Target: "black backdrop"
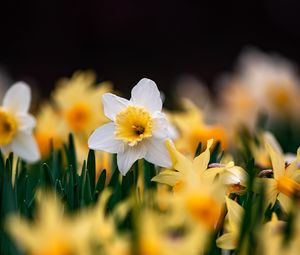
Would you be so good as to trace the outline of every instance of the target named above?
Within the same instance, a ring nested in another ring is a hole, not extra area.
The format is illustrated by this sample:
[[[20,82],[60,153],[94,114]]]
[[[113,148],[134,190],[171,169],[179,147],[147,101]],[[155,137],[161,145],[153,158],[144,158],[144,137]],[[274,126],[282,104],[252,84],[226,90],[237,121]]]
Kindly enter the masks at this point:
[[[76,69],[93,68],[99,75],[100,80],[112,80],[118,89],[128,93],[128,89],[144,76],[154,79],[162,89],[169,90],[177,76],[182,73],[189,73],[201,78],[209,84],[213,84],[215,77],[222,72],[231,70],[238,55],[244,46],[251,45],[270,52],[277,52],[299,63],[300,59],[300,0],[287,0],[189,1],[162,0],[158,1],[116,0],[97,1],[81,0],[46,0],[24,1],[7,0],[0,2],[0,66],[8,71],[14,81],[23,79],[40,88],[44,97],[48,94],[55,81],[63,75],[70,75]]]

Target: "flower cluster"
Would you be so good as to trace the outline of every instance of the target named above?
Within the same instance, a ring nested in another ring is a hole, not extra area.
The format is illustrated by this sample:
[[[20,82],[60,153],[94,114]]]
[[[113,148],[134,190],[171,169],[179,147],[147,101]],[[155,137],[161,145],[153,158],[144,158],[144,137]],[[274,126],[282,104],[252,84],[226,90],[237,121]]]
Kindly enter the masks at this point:
[[[253,50],[242,54],[235,73],[223,77],[217,87],[217,93],[212,95],[203,87],[188,84],[183,96],[178,99],[172,110],[163,109],[163,97],[154,81],[143,78],[132,88],[130,100],[120,97],[109,81],[97,84],[94,72],[77,72],[70,78],[65,78],[59,81],[49,101],[42,103],[35,115],[29,114],[31,95],[30,87],[22,82],[15,83],[5,94],[0,111],[0,254],[87,255],[136,254],[140,255],[258,254],[298,254],[300,241],[300,133],[299,110],[300,80],[293,65],[278,56],[270,56]]]

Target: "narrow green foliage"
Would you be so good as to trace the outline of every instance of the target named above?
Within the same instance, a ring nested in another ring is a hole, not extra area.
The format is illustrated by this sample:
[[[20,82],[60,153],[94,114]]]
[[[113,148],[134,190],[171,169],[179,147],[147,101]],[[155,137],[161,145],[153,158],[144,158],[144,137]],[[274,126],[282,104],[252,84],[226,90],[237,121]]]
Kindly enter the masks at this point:
[[[89,175],[91,190],[91,191],[93,194],[95,189],[96,173],[96,165],[95,154],[93,150],[89,150],[87,162],[87,167]]]
[[[199,156],[202,150],[202,144],[203,143],[199,142],[196,149],[195,154],[195,156],[193,157],[195,157]]]
[[[75,149],[74,138],[72,134],[69,134],[69,140],[68,147],[66,144],[64,147],[68,162],[69,165],[72,165],[73,169],[77,169],[77,160],[76,153]]]
[[[50,186],[50,187],[54,186],[54,180],[52,168],[51,170],[50,167],[45,163],[43,163],[41,169],[42,172],[41,175],[43,186]]]
[[[157,184],[156,182],[152,182],[151,179],[157,174],[156,171],[155,166],[151,163],[147,162],[149,161],[144,160],[144,179],[145,189],[150,189],[155,188]]]
[[[102,171],[99,177],[95,188],[94,195],[94,199],[95,201],[98,199],[99,193],[100,195],[103,190],[104,190],[106,179],[106,170],[102,170]]]
[[[210,159],[210,163],[217,163],[221,160],[219,159],[223,157],[220,155],[222,155],[221,151],[220,153],[221,145],[220,141],[217,141],[217,142],[214,146],[212,151],[211,152]]]

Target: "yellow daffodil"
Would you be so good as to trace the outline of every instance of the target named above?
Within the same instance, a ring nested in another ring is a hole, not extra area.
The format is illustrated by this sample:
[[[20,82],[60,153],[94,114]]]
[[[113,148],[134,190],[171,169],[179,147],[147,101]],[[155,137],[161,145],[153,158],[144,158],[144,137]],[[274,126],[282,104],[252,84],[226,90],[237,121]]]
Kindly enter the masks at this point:
[[[199,252],[203,247],[202,233],[198,231],[194,228],[190,228],[182,223],[174,222],[172,217],[169,213],[165,214],[162,214],[151,209],[147,207],[147,210],[143,210],[140,215],[138,231],[138,250],[137,254],[148,255],[170,255],[199,254]]]
[[[109,121],[104,115],[101,101],[101,97],[103,94],[111,91],[112,87],[110,83],[102,83],[96,86],[95,83],[96,78],[94,73],[88,71],[86,72],[75,72],[71,79],[66,78],[62,79],[58,82],[57,87],[53,95],[54,102],[57,106],[59,112],[71,131],[82,136],[87,140],[88,135],[98,126]]]
[[[225,165],[219,164],[212,164],[209,169],[206,170],[205,175],[207,179],[210,178],[213,180],[218,177],[221,178],[222,182],[228,187],[228,192],[231,193],[242,193],[245,191],[247,184],[248,175],[246,171],[241,167],[233,165],[235,163],[231,161]]]
[[[293,253],[291,247],[285,246],[284,243],[284,232],[286,224],[286,222],[279,220],[275,212],[274,214],[273,212],[271,220],[266,223],[263,225],[259,234],[259,244],[261,251],[262,254],[271,255],[294,254],[298,254],[299,249],[298,248],[297,253]]]
[[[203,152],[193,160],[190,160],[178,151],[171,142],[167,141],[166,144],[171,157],[174,170],[169,169],[162,171],[156,176],[151,180],[161,183],[166,184],[172,186],[174,191],[177,191],[182,189],[186,182],[186,180],[191,173],[194,173],[198,175],[198,178],[203,178],[205,174],[205,170],[207,169],[210,158],[210,152],[209,150],[213,143],[213,139],[207,140],[206,150]]]
[[[204,114],[191,101],[187,100],[183,100],[184,112],[178,113],[169,113],[170,119],[178,129],[179,133],[178,139],[175,140],[175,143],[178,150],[187,155],[194,155],[198,145],[200,142],[204,145],[210,139],[214,139],[215,142],[220,141],[223,149],[226,149],[228,144],[227,139],[226,133],[223,127],[219,125],[210,125],[206,124],[204,118]]]
[[[33,129],[35,126],[35,118],[30,114],[28,112],[30,105],[31,97],[31,93],[30,89],[28,85],[22,82],[18,82],[9,89],[6,93],[3,100],[2,106],[0,106],[0,148],[4,153],[13,152],[18,156],[25,160],[32,162],[39,160],[40,156],[38,148],[35,140],[32,133]]]
[[[89,254],[82,251],[82,244],[87,241],[85,236],[78,224],[77,220],[63,216],[63,206],[57,201],[53,195],[48,194],[38,201],[38,213],[34,221],[30,222],[17,216],[10,216],[6,225],[8,231],[17,242],[21,248],[25,250],[27,254],[32,255],[40,254],[47,255],[76,254]]]
[[[109,93],[103,94],[104,113],[112,122],[106,124],[95,130],[90,137],[88,142],[89,148],[96,150],[104,151],[112,153],[117,153],[117,163],[120,171],[124,176],[128,171],[136,160],[143,158],[150,162],[160,166],[167,167],[171,165],[168,153],[164,143],[166,139],[170,138],[169,125],[165,116],[162,112],[162,102],[159,91],[155,83],[151,80],[143,78],[132,90],[130,101]]]
[[[37,123],[35,131],[35,135],[40,152],[43,158],[44,157],[48,156],[50,152],[50,140],[56,150],[61,147],[63,143],[67,138],[69,132],[57,113],[50,104],[45,104],[41,107],[37,117]]]
[[[276,151],[281,154],[283,154],[282,148],[281,147],[279,143],[271,132],[265,131],[267,132],[259,133],[258,136],[258,140],[259,144],[255,143],[252,139],[249,143],[251,151],[257,165],[262,168],[270,168],[271,166],[271,162],[269,153],[267,149],[266,148],[265,144],[270,144],[273,148]],[[283,155],[286,163],[290,163],[296,159],[296,155],[289,153],[287,153]]]
[[[215,229],[219,222],[222,215],[225,200],[226,188],[224,184],[219,180],[215,180],[214,182],[210,182],[205,179],[201,179],[195,172],[191,172],[187,177],[185,185],[181,188],[180,192],[176,192],[173,197],[174,201],[173,203],[174,209],[180,217],[188,217],[189,221],[207,234],[214,229]]]
[[[300,172],[298,165],[298,161],[300,157],[300,147],[298,150],[297,155],[297,159],[287,166],[286,166],[284,158],[281,154],[274,150],[274,148],[267,143],[267,149],[269,152],[272,164],[273,174],[274,178],[260,178],[256,180],[257,184],[261,184],[265,185],[266,191],[266,199],[267,205],[274,205],[277,198],[285,212],[289,210],[293,196],[299,196],[300,192],[300,186],[299,182]]]
[[[227,214],[226,218],[228,222],[227,223],[225,229],[225,233],[216,240],[217,246],[223,249],[227,250],[231,250],[236,249],[239,236],[240,232],[241,223],[244,213],[244,209],[236,202],[226,197]]]

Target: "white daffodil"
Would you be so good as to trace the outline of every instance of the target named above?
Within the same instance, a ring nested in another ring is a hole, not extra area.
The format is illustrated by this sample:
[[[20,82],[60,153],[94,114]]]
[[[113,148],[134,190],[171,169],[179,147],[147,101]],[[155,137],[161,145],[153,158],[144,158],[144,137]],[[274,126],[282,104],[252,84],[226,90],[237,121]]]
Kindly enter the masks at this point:
[[[35,125],[35,118],[28,113],[29,108],[31,99],[31,93],[30,89],[28,85],[22,82],[18,82],[11,87],[6,93],[3,100],[2,106],[0,106],[0,149],[5,153],[10,152],[14,153],[21,158],[30,162],[33,162],[39,160],[40,156],[38,148],[34,138],[32,134],[32,131]]]
[[[105,151],[111,153],[117,153],[117,161],[120,172],[125,175],[136,160],[143,158],[150,162],[163,167],[171,167],[171,161],[165,145],[165,140],[171,137],[169,124],[165,116],[162,112],[162,102],[159,91],[155,83],[151,80],[144,78],[132,89],[130,101],[109,93],[104,94],[102,98],[105,114],[112,122],[106,124],[95,130],[89,139],[88,144],[90,149]]]

